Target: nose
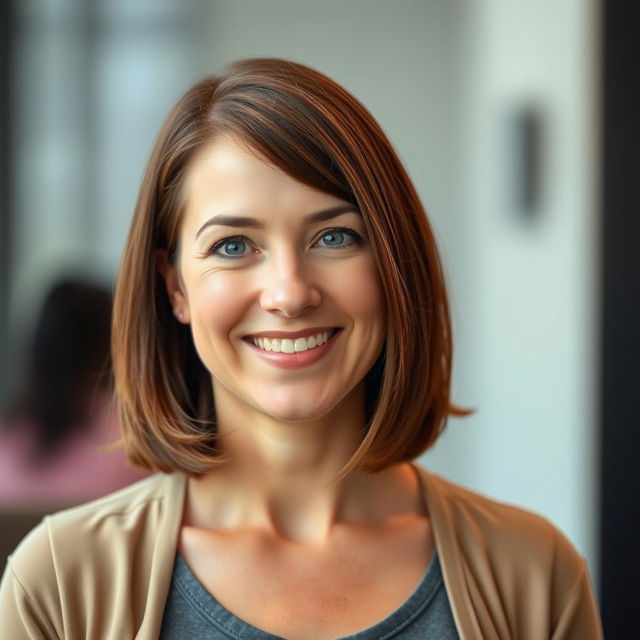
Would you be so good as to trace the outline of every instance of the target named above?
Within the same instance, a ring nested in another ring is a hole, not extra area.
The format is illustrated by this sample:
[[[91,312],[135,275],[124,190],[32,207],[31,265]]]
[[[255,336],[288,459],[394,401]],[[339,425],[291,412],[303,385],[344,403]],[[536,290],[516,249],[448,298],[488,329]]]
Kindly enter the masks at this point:
[[[288,318],[293,318],[298,316],[308,309],[318,306],[321,301],[321,295],[319,289],[312,281],[310,274],[300,258],[291,252],[284,255],[274,256],[269,259],[260,296],[260,305],[265,310],[279,313]]]

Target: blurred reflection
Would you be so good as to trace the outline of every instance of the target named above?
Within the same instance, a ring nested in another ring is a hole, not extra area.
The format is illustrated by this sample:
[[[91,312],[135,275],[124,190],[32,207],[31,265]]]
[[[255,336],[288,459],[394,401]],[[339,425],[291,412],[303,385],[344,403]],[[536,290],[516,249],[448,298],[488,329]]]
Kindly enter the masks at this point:
[[[21,382],[5,410],[0,429],[0,506],[28,508],[56,507],[100,496],[140,478],[142,474],[127,466],[121,451],[108,448],[119,436],[112,398],[110,367],[110,327],[112,299],[109,289],[85,281],[67,279],[54,285],[46,296],[28,353]]]

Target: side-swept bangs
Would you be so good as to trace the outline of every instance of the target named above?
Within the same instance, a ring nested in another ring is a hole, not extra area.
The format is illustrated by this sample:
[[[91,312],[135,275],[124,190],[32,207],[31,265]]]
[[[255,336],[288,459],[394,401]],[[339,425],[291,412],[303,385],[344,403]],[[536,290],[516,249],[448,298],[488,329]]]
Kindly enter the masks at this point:
[[[366,378],[366,425],[360,446],[342,473],[358,466],[372,472],[416,457],[436,442],[450,413],[464,413],[450,404],[452,350],[448,301],[434,236],[412,183],[383,131],[365,108],[352,95],[326,76],[302,64],[276,59],[246,59],[230,65],[221,75],[205,78],[186,93],[172,110],[158,137],[147,166],[121,264],[114,303],[113,356],[116,386],[126,450],[131,462],[149,469],[202,474],[221,459],[216,447],[215,407],[210,376],[197,356],[189,328],[176,322],[155,260],[160,249],[175,257],[182,210],[184,179],[194,154],[218,135],[231,134],[259,156],[305,184],[351,202],[362,214],[376,259],[387,303],[387,334],[381,354]]]

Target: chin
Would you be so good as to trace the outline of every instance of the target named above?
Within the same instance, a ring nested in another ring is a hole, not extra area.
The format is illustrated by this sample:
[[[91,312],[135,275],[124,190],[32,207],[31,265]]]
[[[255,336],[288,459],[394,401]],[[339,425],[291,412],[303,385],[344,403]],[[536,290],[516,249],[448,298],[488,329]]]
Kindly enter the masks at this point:
[[[313,421],[321,418],[329,413],[330,409],[311,408],[308,405],[304,407],[273,407],[265,408],[265,412],[273,418],[282,422],[300,423]]]
[[[294,389],[271,389],[269,393],[260,393],[262,402],[258,401],[254,406],[272,418],[284,422],[299,423],[316,421],[331,415],[350,413],[356,404],[364,401],[357,395],[349,394],[345,396],[337,391],[334,384],[321,388],[316,387],[309,389],[302,385]]]
[[[301,397],[295,398],[284,398],[280,399],[272,397],[265,402],[259,404],[259,409],[274,419],[284,422],[309,422],[320,419],[330,413],[336,406],[337,402],[310,402],[308,396],[305,398]]]

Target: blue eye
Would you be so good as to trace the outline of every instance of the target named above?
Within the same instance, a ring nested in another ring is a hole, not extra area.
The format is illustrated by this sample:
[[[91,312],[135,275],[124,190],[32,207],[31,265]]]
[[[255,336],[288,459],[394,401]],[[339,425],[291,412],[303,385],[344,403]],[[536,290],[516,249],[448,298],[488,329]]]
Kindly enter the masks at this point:
[[[335,232],[331,232],[323,235],[321,239],[326,245],[331,246],[341,245],[345,239],[345,235],[341,232],[337,231]]]
[[[219,242],[211,248],[211,253],[217,257],[225,259],[230,259],[242,257],[248,253],[248,243],[241,237],[237,237],[235,238],[227,238]]]
[[[358,233],[353,230],[344,228],[336,228],[325,231],[319,238],[318,242],[322,243],[321,246],[335,248],[339,248],[346,247],[361,243],[362,238]]]

